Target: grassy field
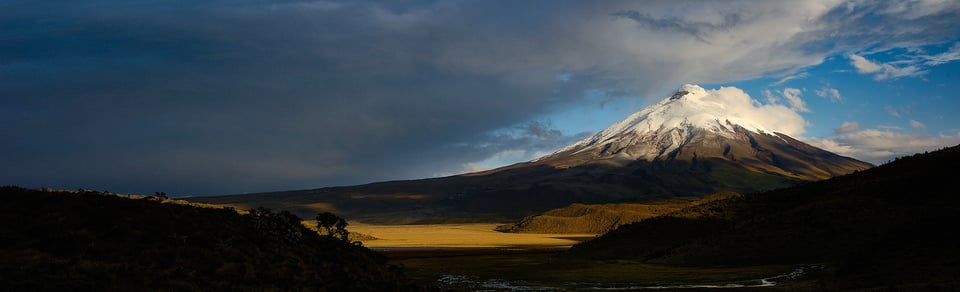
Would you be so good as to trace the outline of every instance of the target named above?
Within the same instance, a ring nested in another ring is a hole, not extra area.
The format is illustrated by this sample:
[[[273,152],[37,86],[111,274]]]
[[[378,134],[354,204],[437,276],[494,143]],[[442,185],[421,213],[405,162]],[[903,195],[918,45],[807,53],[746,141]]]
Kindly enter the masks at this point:
[[[390,263],[404,266],[409,276],[419,282],[445,289],[470,291],[477,290],[563,290],[675,288],[716,288],[767,289],[775,283],[777,288],[797,288],[810,287],[811,283],[800,278],[775,277],[797,271],[801,266],[705,267],[680,267],[649,264],[638,261],[599,261],[568,258],[561,256],[561,252],[574,243],[595,237],[595,234],[546,234],[502,233],[494,230],[498,223],[411,225],[375,225],[352,223],[348,227],[350,231],[372,236],[380,239],[364,241],[364,245],[380,251],[392,259]],[[805,275],[818,272],[806,266]]]
[[[373,248],[497,248],[512,247],[535,248],[566,247],[586,239],[593,238],[595,234],[528,234],[506,233],[494,231],[496,227],[503,224],[495,223],[451,224],[408,225],[373,225],[358,223],[351,223],[347,228],[352,232],[360,233],[378,238],[374,240],[365,240],[363,245]]]

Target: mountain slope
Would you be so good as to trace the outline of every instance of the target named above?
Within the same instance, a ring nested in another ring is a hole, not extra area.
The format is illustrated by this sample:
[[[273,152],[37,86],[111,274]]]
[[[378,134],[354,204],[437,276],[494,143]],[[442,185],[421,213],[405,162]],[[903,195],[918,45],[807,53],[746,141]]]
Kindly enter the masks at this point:
[[[589,205],[576,203],[566,207],[549,210],[541,214],[526,217],[516,223],[499,226],[496,231],[515,233],[576,233],[581,234],[585,233],[602,234],[624,225],[667,214],[673,213],[687,207],[694,206],[733,196],[740,196],[740,194],[729,192],[725,192],[711,195],[699,200],[691,200],[675,199],[643,204],[632,203],[610,204],[599,204]]]
[[[952,181],[954,171],[960,167],[960,145],[928,154],[920,154],[861,172],[789,188],[724,200],[687,208],[672,214],[624,226],[594,240],[575,246],[569,253],[574,256],[595,258],[638,259],[657,263],[687,265],[734,265],[808,263],[830,263],[834,270],[825,276],[841,289],[891,285],[912,285],[923,283],[956,288],[960,284],[955,276],[960,274],[960,254],[955,247],[952,232],[946,230],[954,222],[960,222],[960,198]]]
[[[540,159],[486,171],[442,178],[375,183],[366,185],[283,192],[199,198],[195,200],[248,207],[262,206],[308,214],[324,211],[335,211],[350,219],[378,223],[405,223],[451,221],[507,221],[573,203],[601,203],[644,202],[679,197],[698,197],[725,191],[748,193],[794,185],[800,182],[818,180],[869,168],[870,164],[827,152],[766,128],[751,115],[744,114],[736,108],[752,104],[750,97],[735,87],[707,90],[694,85],[685,85],[672,95],[593,136]],[[765,117],[767,123],[776,123],[778,118]]]

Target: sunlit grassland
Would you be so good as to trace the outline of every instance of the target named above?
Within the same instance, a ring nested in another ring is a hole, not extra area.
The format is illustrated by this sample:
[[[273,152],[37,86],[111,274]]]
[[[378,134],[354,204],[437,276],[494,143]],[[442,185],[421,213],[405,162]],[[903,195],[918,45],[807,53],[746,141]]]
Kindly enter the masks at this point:
[[[503,281],[509,285],[550,289],[577,289],[668,286],[673,285],[736,285],[753,286],[760,285],[762,279],[789,273],[802,266],[794,265],[774,265],[735,267],[691,267],[650,264],[635,260],[620,260],[612,261],[568,258],[559,252],[564,247],[596,236],[592,234],[555,234],[503,233],[494,231],[496,223],[410,225],[375,225],[352,223],[349,230],[380,238],[376,240],[365,240],[363,245],[384,251],[393,259],[391,263],[405,267],[407,275],[423,283],[458,290],[490,290],[490,286],[483,286],[485,281]],[[785,282],[778,281],[777,288],[810,288],[815,283],[801,279],[791,279]],[[467,282],[451,283],[441,278],[455,277]],[[508,290],[517,288],[494,288]]]
[[[570,246],[584,239],[593,238],[595,234],[529,234],[507,233],[498,232],[493,230],[502,223],[441,224],[411,225],[374,225],[358,223],[352,223],[347,227],[350,231],[372,236],[379,239],[363,241],[365,246],[376,248],[426,248],[430,247],[443,248],[480,248],[503,247],[545,247]]]

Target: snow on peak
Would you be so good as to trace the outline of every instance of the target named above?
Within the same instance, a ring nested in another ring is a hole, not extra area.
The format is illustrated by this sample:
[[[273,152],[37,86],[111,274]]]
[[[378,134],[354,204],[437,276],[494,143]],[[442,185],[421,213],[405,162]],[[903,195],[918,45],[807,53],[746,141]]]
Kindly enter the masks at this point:
[[[669,97],[669,100],[676,100],[688,95],[702,95],[705,91],[703,88],[697,85],[685,84],[678,89],[674,94]]]
[[[567,147],[557,152],[605,144],[609,141],[626,135],[647,136],[661,134],[675,129],[702,128],[726,136],[734,134],[735,125],[758,133],[771,133],[778,132],[793,136],[802,134],[806,123],[802,117],[794,111],[782,105],[772,104],[763,104],[753,99],[743,91],[734,87],[722,87],[718,89],[707,90],[697,85],[685,84],[672,94],[657,103],[631,115],[625,119],[594,135]]]

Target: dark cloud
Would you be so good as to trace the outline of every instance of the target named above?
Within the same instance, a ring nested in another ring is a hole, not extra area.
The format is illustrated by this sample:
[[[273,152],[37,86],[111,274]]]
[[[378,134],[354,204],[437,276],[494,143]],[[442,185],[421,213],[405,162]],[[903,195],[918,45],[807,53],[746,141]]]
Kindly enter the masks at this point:
[[[66,3],[59,7],[13,3],[21,9],[4,10],[9,21],[0,54],[4,60],[0,85],[4,108],[12,113],[2,119],[5,142],[3,180],[21,184],[112,188],[143,193],[153,189],[185,193],[240,192],[364,182],[381,179],[422,177],[423,171],[408,171],[410,164],[451,172],[445,146],[450,141],[472,141],[480,133],[520,122],[558,97],[538,83],[552,76],[533,77],[522,71],[503,75],[443,65],[433,51],[460,43],[449,38],[470,38],[462,25],[435,26],[433,17],[397,14],[361,3],[277,2],[254,2],[232,3]],[[467,155],[460,159],[483,159]],[[101,10],[98,4],[111,6]]]
[[[698,21],[690,21],[676,17],[672,17],[656,18],[646,13],[630,10],[625,10],[611,14],[614,16],[630,19],[653,30],[662,30],[673,31],[691,35],[701,42],[709,42],[707,39],[712,32],[719,30],[726,31],[735,26],[742,20],[741,15],[734,13],[724,14],[721,22],[717,24]]]
[[[776,24],[805,14],[791,14],[797,3],[756,3],[723,10],[709,5],[689,5],[691,14],[674,12],[663,2],[621,2],[405,1],[384,3],[357,1],[5,1],[0,4],[0,136],[0,182],[34,187],[93,188],[142,193],[213,194],[304,188],[426,176],[461,171],[465,165],[513,149],[549,151],[582,135],[560,132],[530,121],[547,112],[580,101],[588,91],[606,92],[606,97],[655,96],[682,83],[723,82],[790,70],[817,63],[839,45],[829,45],[831,29],[824,28],[781,40]],[[648,35],[655,26],[710,40],[709,44],[692,40]],[[910,20],[916,30],[929,20],[938,26],[956,15],[931,13]],[[861,26],[863,22],[844,22],[842,12],[831,12],[819,20],[831,26]],[[743,26],[773,27],[756,35],[732,37]],[[609,16],[620,11],[644,11],[618,18]]]

